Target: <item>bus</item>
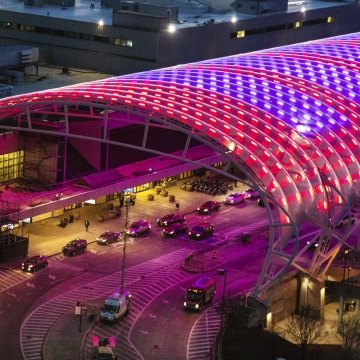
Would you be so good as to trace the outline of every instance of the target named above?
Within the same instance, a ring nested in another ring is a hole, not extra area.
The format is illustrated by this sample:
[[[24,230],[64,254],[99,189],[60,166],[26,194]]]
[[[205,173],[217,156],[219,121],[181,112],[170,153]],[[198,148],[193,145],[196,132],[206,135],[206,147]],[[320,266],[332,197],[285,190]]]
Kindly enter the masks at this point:
[[[192,284],[192,286],[188,288],[185,301],[184,302],[184,309],[200,311],[203,307],[211,301],[214,296],[216,292],[216,279],[208,277],[201,277]]]

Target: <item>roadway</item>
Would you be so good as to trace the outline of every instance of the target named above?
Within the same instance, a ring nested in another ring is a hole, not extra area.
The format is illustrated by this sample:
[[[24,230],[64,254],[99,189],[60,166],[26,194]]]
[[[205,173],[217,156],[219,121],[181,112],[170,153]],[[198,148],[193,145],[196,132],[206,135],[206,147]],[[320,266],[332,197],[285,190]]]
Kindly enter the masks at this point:
[[[135,205],[129,210],[130,222],[139,218],[147,218],[153,225],[151,234],[128,241],[125,280],[126,287],[133,293],[132,309],[129,315],[112,326],[99,324],[92,327],[86,337],[82,352],[85,359],[89,358],[91,351],[90,337],[94,334],[100,335],[113,334],[118,338],[116,352],[120,359],[168,359],[170,353],[172,359],[195,359],[206,358],[219,328],[219,316],[215,306],[199,314],[183,312],[181,298],[187,287],[197,275],[183,270],[180,265],[186,256],[196,250],[210,248],[226,240],[231,240],[242,231],[251,231],[259,222],[262,227],[266,222],[266,212],[253,201],[248,201],[247,206],[222,206],[220,212],[209,216],[199,215],[192,210],[209,198],[208,194],[180,191],[179,186],[169,189],[180,204],[180,211],[184,213],[190,226],[205,219],[215,224],[215,233],[211,238],[201,241],[189,240],[185,235],[174,239],[164,239],[161,230],[155,223],[157,218],[175,211],[175,205],[164,197],[157,195],[154,201],[147,201],[147,192],[137,194]],[[35,274],[24,274],[17,268],[3,269],[0,278],[0,320],[3,325],[1,329],[0,350],[12,355],[9,360],[25,359],[30,360],[43,359],[50,359],[51,348],[44,346],[53,326],[63,315],[72,310],[77,301],[92,305],[96,312],[107,294],[119,287],[121,280],[121,263],[123,248],[121,242],[102,247],[93,242],[97,235],[106,230],[122,230],[124,226],[124,212],[120,218],[97,222],[97,215],[105,210],[105,204],[84,206],[80,211],[80,218],[65,228],[58,227],[59,217],[32,224],[23,229],[30,240],[30,255],[37,253],[50,255],[50,267]],[[267,249],[267,241],[262,235],[247,244],[238,244],[236,250],[226,266],[228,272],[227,295],[247,291],[253,286],[260,271]],[[63,245],[77,237],[86,238],[90,244],[85,254],[72,257],[64,257],[60,252]],[[222,285],[218,289],[214,304],[222,299]],[[85,231],[84,219],[90,219],[89,233]],[[214,268],[207,273],[219,277]],[[210,199],[223,200],[224,196],[217,196]],[[205,324],[205,343],[202,338]],[[224,280],[219,278],[219,285]]]

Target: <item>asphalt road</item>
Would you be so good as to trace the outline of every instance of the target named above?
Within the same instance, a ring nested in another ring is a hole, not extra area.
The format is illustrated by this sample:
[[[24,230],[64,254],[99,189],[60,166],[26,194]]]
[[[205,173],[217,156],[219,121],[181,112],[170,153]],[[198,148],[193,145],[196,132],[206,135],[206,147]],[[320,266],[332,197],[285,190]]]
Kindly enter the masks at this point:
[[[72,257],[55,256],[50,259],[50,267],[35,274],[27,274],[24,281],[2,292],[0,298],[0,321],[2,325],[0,329],[0,348],[3,353],[11,354],[7,360],[18,360],[22,358],[20,347],[19,330],[25,318],[41,304],[82,285],[103,277],[120,271],[123,247],[121,243],[105,246],[100,246],[95,243],[89,245],[88,250],[85,254]],[[189,334],[200,314],[185,313],[182,309],[181,297],[187,285],[181,283],[157,295],[142,309],[139,317],[132,328],[131,339],[144,359],[167,359],[170,353],[173,359],[184,359]],[[188,215],[187,219],[190,226],[204,220],[214,223],[216,230],[214,236],[206,240],[200,241],[189,240],[186,235],[173,239],[164,239],[161,232],[163,230],[154,224],[150,235],[137,238],[128,242],[127,251],[126,267],[130,268],[185,247],[190,251],[202,248],[206,248],[223,241],[228,235],[239,227],[245,226],[267,216],[265,210],[260,208],[252,201],[249,205],[243,208],[239,206],[234,207],[223,206],[220,212],[207,216],[194,213]],[[260,252],[264,258],[267,250],[266,242],[263,238],[262,243],[252,245],[260,249],[256,256],[257,264],[256,269],[260,272],[261,260]],[[242,263],[248,270],[255,271],[254,265],[248,262],[254,260],[254,256],[248,256]],[[59,250],[69,238],[58,237]],[[241,282],[241,277],[236,277],[234,269],[233,278],[234,282]],[[217,294],[221,298],[221,290]],[[29,342],[37,340],[29,338]],[[254,281],[256,276],[251,276]],[[165,214],[158,212],[160,216]],[[245,282],[245,286],[250,286]],[[144,335],[139,337],[139,333]]]

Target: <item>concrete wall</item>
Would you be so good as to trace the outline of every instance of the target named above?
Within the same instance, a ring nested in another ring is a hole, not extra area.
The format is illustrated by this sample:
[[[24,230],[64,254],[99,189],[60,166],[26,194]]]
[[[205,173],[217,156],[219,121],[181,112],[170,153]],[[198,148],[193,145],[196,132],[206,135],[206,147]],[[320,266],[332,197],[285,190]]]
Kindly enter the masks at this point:
[[[203,25],[191,28],[182,28],[171,34],[165,29],[157,32],[118,26],[104,26],[100,28],[95,24],[58,19],[47,16],[41,16],[0,11],[0,21],[5,21],[77,32],[132,40],[133,47],[120,46],[103,42],[94,41],[50,35],[45,33],[35,33],[4,28],[0,28],[0,37],[8,39],[16,39],[20,42],[30,42],[43,47],[51,51],[51,61],[54,65],[85,68],[118,75],[208,59],[218,57],[247,52],[341,34],[360,31],[360,3],[355,4],[347,4],[326,8],[293,13],[264,15],[246,20],[242,20],[235,24],[228,22]],[[276,25],[325,18],[333,16],[333,22],[291,29],[274,31],[256,35],[250,35],[243,38],[231,38],[231,34],[240,30],[258,29]]]

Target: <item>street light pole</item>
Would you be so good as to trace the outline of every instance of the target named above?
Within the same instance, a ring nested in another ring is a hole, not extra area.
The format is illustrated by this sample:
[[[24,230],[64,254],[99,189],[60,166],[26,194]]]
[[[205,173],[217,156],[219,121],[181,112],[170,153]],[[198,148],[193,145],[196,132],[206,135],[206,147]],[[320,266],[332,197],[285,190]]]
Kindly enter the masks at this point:
[[[343,281],[345,281],[345,277],[346,265],[347,255],[349,251],[349,248],[344,248],[344,262],[343,277]]]
[[[122,265],[121,282],[120,293],[124,293],[125,277],[125,270],[126,256],[127,237],[127,233],[129,218],[129,214],[130,198],[127,198],[125,201],[125,228],[124,241],[123,250]]]
[[[222,334],[223,328],[223,323],[225,308],[225,296],[226,286],[227,274],[227,270],[225,269],[220,269],[219,268],[218,273],[222,273],[224,275],[223,288],[222,298],[221,313],[220,333],[221,334]]]

